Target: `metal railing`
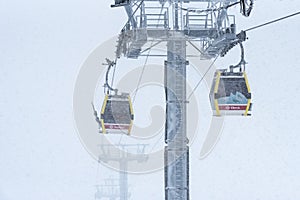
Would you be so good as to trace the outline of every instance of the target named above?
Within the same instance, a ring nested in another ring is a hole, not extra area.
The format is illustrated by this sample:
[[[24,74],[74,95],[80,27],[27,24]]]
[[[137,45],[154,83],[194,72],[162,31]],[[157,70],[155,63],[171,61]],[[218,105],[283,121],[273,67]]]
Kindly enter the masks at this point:
[[[140,15],[137,15],[135,19],[136,19],[137,23],[139,26],[139,28],[161,29],[167,29],[169,26],[169,10],[168,8],[154,7],[145,7],[144,10],[145,13]]]
[[[185,16],[184,14],[184,23],[185,21],[184,27],[187,29],[209,29],[214,28],[213,21],[213,20],[210,14],[192,14],[188,12]]]

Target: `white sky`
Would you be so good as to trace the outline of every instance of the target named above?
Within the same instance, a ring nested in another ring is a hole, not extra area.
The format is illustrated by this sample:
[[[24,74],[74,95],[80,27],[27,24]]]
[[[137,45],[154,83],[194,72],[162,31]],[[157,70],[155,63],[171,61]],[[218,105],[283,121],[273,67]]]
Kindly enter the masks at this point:
[[[112,1],[104,0],[92,1],[74,0],[31,1],[1,0],[0,8],[0,132],[0,200],[55,200],[66,199],[79,200],[94,199],[95,185],[108,176],[108,170],[98,165],[83,148],[77,135],[72,112],[72,100],[75,81],[81,65],[92,50],[100,44],[119,32],[126,19],[125,12],[121,9],[109,9]],[[249,40],[245,43],[246,59],[249,63],[248,73],[254,98],[253,116],[249,118],[227,118],[221,138],[212,154],[204,160],[198,160],[198,151],[191,152],[191,198],[209,200],[267,199],[271,200],[300,198],[300,178],[299,167],[300,137],[298,128],[300,115],[298,104],[300,85],[299,77],[300,69],[299,51],[300,16],[248,33]],[[237,22],[239,30],[291,13],[298,11],[300,2],[296,0],[256,1],[252,16],[248,18],[238,17]],[[130,177],[132,199],[141,199],[148,200],[163,199],[163,171],[155,173]],[[227,58],[220,59],[217,64],[226,66],[239,58],[230,53]]]

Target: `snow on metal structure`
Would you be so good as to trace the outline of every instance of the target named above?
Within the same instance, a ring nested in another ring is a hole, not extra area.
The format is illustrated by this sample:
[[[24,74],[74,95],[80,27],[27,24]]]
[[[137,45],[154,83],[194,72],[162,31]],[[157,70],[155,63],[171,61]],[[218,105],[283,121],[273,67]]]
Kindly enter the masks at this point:
[[[189,63],[186,59],[186,48],[187,42],[192,43],[197,43],[199,47],[197,49],[202,58],[208,59],[217,57],[219,55],[223,56],[234,46],[246,39],[244,33],[236,34],[236,29],[235,16],[227,13],[228,8],[241,3],[241,10],[243,15],[249,16],[252,8],[253,1],[251,0],[250,4],[245,0],[238,1],[236,0],[115,0],[115,4],[111,7],[124,7],[128,16],[128,21],[122,29],[117,42],[116,58],[120,58],[122,55],[128,58],[137,58],[147,51],[150,56],[150,49],[157,44],[165,42],[167,46],[167,59],[165,62],[165,82],[166,104],[165,141],[165,200],[189,200],[189,152],[186,122],[186,110],[188,102],[186,96],[186,67]]]
[[[129,58],[138,58],[141,52],[142,48],[149,40],[153,41],[169,41],[171,32],[180,32],[185,39],[183,40],[195,41],[199,42],[202,51],[202,55],[211,58],[216,56],[235,40],[237,40],[235,19],[235,15],[227,15],[227,9],[233,5],[237,4],[238,0],[208,1],[209,0],[169,1],[147,0],[139,1],[130,1],[126,4],[120,4],[124,6],[129,18],[127,23],[122,30],[120,34],[116,52],[118,58],[122,54]]]
[[[103,181],[103,184],[99,185],[96,185],[97,190],[95,194],[95,199],[103,200],[104,199],[115,200],[119,199],[120,195],[120,188],[119,181],[118,179],[108,178]]]
[[[119,173],[119,183],[117,184],[109,179],[105,183],[105,184],[98,188],[95,198],[96,197],[100,199],[103,198],[109,198],[113,200],[115,199],[126,200],[129,198],[128,185],[128,179],[127,168],[129,162],[143,162],[147,161],[148,157],[145,153],[144,155],[146,145],[139,144],[137,145],[122,144],[114,145],[104,145],[102,144],[98,146],[101,148],[101,153],[99,156],[99,161],[106,162],[118,162],[120,170]],[[134,154],[129,152],[136,152]]]

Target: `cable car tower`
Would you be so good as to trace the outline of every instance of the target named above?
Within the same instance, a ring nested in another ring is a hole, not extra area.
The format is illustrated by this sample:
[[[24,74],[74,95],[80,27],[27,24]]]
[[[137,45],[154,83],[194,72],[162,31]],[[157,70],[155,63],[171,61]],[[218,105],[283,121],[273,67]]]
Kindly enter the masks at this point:
[[[96,185],[97,190],[95,194],[95,199],[101,200],[106,199],[113,200],[117,200],[120,196],[120,189],[119,180],[110,178],[106,178],[108,179],[105,179],[103,184],[99,185]]]
[[[137,145],[122,144],[116,145],[106,145],[102,144],[98,146],[102,149],[101,150],[99,156],[99,162],[102,161],[107,163],[110,162],[115,162],[119,164],[120,171],[119,172],[119,180],[107,179],[103,185],[97,186],[97,192],[95,197],[99,199],[104,198],[109,198],[112,200],[118,199],[121,200],[127,200],[131,194],[128,191],[128,175],[127,171],[129,162],[137,162],[139,163],[147,161],[148,157],[145,152],[146,145],[139,144]],[[130,150],[135,153],[130,153],[129,150]]]
[[[253,4],[253,0],[158,0],[115,0],[115,4],[111,7],[124,7],[128,17],[128,21],[122,29],[117,43],[116,60],[122,56],[129,58],[137,59],[140,56],[150,56],[151,48],[161,43],[166,43],[166,49],[165,72],[164,76],[165,82],[166,106],[165,137],[165,200],[189,200],[189,150],[187,134],[187,124],[186,111],[188,102],[186,92],[186,68],[189,63],[187,59],[186,47],[188,43],[197,49],[201,58],[208,59],[216,58],[218,55],[224,56],[230,49],[246,40],[245,32],[237,34],[236,31],[235,16],[227,13],[228,9],[236,5],[240,5],[241,9],[241,13],[245,16],[249,16]],[[105,117],[102,123],[105,127]],[[130,112],[126,110],[128,116],[130,116]],[[130,124],[130,117],[127,122]]]

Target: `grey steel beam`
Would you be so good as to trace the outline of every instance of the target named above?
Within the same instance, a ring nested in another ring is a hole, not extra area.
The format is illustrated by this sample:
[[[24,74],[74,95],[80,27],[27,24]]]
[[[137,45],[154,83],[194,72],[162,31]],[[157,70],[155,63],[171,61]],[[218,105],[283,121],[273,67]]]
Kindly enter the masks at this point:
[[[166,143],[165,152],[165,200],[189,200],[189,174],[188,165],[189,165],[186,126],[186,67],[187,63],[186,58],[186,44],[185,37],[181,32],[176,33],[174,32],[170,37],[170,39],[167,43],[167,60],[165,63],[165,82],[166,104],[165,142]]]

